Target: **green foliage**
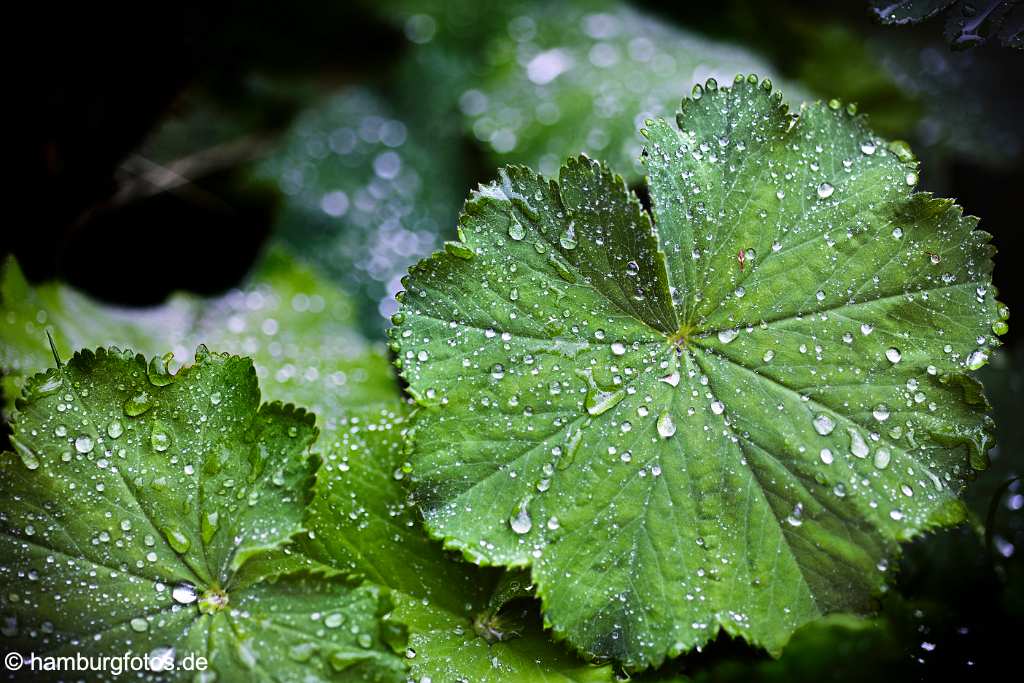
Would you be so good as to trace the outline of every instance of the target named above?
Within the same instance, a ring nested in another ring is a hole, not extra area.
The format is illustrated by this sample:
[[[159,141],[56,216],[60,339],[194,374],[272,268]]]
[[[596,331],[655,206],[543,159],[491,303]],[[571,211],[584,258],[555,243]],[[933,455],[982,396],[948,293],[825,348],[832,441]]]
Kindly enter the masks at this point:
[[[192,350],[201,342],[219,350],[251,357],[269,398],[305,406],[324,414],[338,414],[349,407],[391,401],[396,389],[387,360],[381,350],[366,342],[356,330],[357,311],[348,298],[315,270],[295,260],[280,248],[266,255],[244,286],[219,298],[205,299],[185,294],[174,295],[166,304],[148,309],[128,309],[104,305],[59,282],[30,287],[14,260],[7,260],[0,275],[0,325],[5,343],[0,344],[0,366],[4,373],[4,389],[9,408],[27,376],[49,367],[51,356],[45,341],[47,330],[53,335],[59,352],[66,356],[76,349],[110,345],[135,349],[149,356],[172,352],[176,363],[190,362]]]
[[[413,680],[521,681],[542,680],[580,683],[612,680],[610,667],[593,667],[580,662],[545,638],[538,623],[524,623],[512,640],[493,641],[480,636],[474,625],[475,617],[482,612],[498,575],[452,559],[423,533],[416,506],[403,485],[408,468],[404,452],[406,422],[401,411],[382,410],[375,413],[359,412],[341,422],[323,441],[324,462],[317,476],[314,499],[309,509],[309,524],[314,533],[300,543],[304,554],[322,563],[388,588],[395,605],[392,620],[405,626],[409,633],[408,652]]]
[[[453,163],[455,146],[424,135],[380,97],[363,89],[351,89],[304,113],[291,127],[281,148],[258,167],[254,176],[274,182],[286,198],[276,218],[275,237],[359,298],[359,324],[368,336],[379,336],[383,318],[393,313],[398,280],[411,263],[439,246],[439,236],[455,218],[455,208],[465,185],[461,170]]]
[[[170,377],[158,362],[114,348],[80,352],[68,362],[28,380],[11,421],[16,455],[7,452],[0,463],[0,489],[5,502],[2,543],[4,590],[2,602],[9,645],[24,652],[121,656],[129,643],[134,653],[160,657],[205,656],[220,680],[277,680],[302,677],[307,680],[402,680],[400,661],[383,642],[377,615],[382,606],[378,591],[323,574],[305,572],[276,575],[245,570],[250,558],[279,547],[300,531],[317,459],[308,452],[316,436],[312,415],[279,403],[261,405],[254,368],[248,359],[210,353],[200,346],[195,364]],[[168,678],[192,678],[180,672]]]
[[[464,93],[460,102],[475,136],[486,143],[498,163],[523,163],[553,177],[566,154],[582,152],[604,160],[637,181],[644,172],[638,159],[643,145],[636,134],[637,123],[649,118],[668,115],[678,106],[679,96],[693,84],[710,78],[729,79],[737,72],[770,71],[764,59],[743,49],[679,29],[616,2],[588,8],[562,3],[547,3],[512,19],[508,33],[497,34],[488,46],[489,67],[478,88]],[[785,88],[798,104],[804,97],[798,85]]]
[[[1006,318],[993,296],[989,239],[952,202],[913,192],[918,168],[906,146],[878,139],[850,107],[813,105],[792,117],[767,83],[752,77],[722,89],[713,80],[684,102],[677,129],[662,121],[648,123],[646,156],[654,223],[610,170],[583,157],[566,162],[556,183],[514,166],[472,196],[460,221],[459,241],[412,269],[391,336],[412,396],[425,408],[416,419],[412,461],[429,532],[476,563],[530,568],[553,632],[585,653],[640,669],[708,642],[720,629],[778,653],[797,627],[830,611],[868,609],[900,541],[964,518],[958,492],[991,445],[991,424],[980,385],[965,373],[984,365]]]

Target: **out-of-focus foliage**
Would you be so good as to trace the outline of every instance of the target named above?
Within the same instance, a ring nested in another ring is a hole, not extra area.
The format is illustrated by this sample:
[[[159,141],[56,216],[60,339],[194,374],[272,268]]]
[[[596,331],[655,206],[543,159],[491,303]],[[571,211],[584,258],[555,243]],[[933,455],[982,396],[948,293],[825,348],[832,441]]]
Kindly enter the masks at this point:
[[[155,356],[170,352],[177,363],[189,363],[197,344],[204,343],[219,350],[252,357],[266,397],[315,409],[322,415],[336,415],[352,407],[392,400],[395,384],[383,350],[363,338],[356,328],[358,313],[352,301],[315,270],[303,265],[282,250],[269,252],[245,284],[223,296],[207,299],[185,294],[176,295],[163,305],[142,309],[105,305],[60,282],[31,287],[13,259],[4,264],[0,286],[0,328],[3,334],[0,357],[7,408],[11,406],[26,378],[49,367],[52,361],[46,335],[51,333],[59,351],[66,356],[76,349],[115,345]]]
[[[872,11],[883,24],[899,26],[924,22],[941,15],[945,20],[944,36],[953,49],[965,49],[977,46],[995,37],[1003,46],[1024,50],[1024,12],[1015,12],[1016,7],[1020,4],[1019,0],[869,0]]]
[[[391,315],[400,278],[412,262],[434,250],[440,244],[439,235],[451,229],[467,178],[457,162],[457,141],[420,136],[420,129],[407,123],[406,112],[396,112],[385,100],[365,89],[350,89],[303,113],[290,128],[280,149],[263,162],[256,171],[258,177],[271,180],[285,197],[276,219],[274,236],[320,268],[361,301],[360,322],[367,333],[379,336],[383,316]]]

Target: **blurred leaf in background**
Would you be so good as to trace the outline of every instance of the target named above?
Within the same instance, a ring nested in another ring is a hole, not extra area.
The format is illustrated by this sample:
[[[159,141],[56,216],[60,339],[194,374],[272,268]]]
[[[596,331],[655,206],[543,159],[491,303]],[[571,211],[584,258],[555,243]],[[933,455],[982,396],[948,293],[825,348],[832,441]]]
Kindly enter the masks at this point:
[[[962,50],[978,46],[996,37],[1003,46],[1018,49],[1024,49],[1024,13],[1014,11],[1020,0],[869,0],[870,8],[880,22],[887,25],[901,26],[929,21],[940,15],[945,19],[944,36],[953,49]]]
[[[46,334],[51,333],[63,358],[78,349],[114,345],[153,357],[170,352],[175,363],[191,363],[196,347],[202,343],[219,351],[252,357],[265,398],[304,406],[327,419],[353,408],[392,400],[397,387],[384,349],[364,339],[357,329],[358,311],[352,301],[312,268],[303,265],[282,250],[273,250],[265,257],[243,285],[218,298],[203,298],[179,292],[161,306],[140,309],[105,305],[66,285],[54,282],[34,287],[28,284],[15,261],[7,260],[0,281],[0,322],[4,343],[0,345],[0,362],[8,411],[26,378],[53,365]]]
[[[361,303],[360,321],[367,335],[380,336],[384,317],[395,311],[394,295],[409,264],[432,252],[440,243],[439,235],[452,229],[467,179],[457,162],[456,141],[422,137],[381,97],[365,89],[349,89],[302,113],[287,133],[279,150],[257,167],[256,176],[274,182],[284,198],[274,224],[273,235],[319,267],[354,294]]]

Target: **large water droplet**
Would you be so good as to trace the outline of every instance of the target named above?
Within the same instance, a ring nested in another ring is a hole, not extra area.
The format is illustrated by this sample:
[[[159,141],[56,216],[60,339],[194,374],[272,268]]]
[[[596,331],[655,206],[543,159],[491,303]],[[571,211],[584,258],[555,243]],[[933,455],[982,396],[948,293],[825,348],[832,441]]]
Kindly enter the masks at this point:
[[[123,408],[125,414],[131,417],[135,417],[143,414],[150,410],[154,405],[154,400],[148,392],[143,391],[125,401]]]
[[[851,440],[850,450],[853,455],[859,458],[865,458],[869,453],[869,448],[861,434],[853,429],[851,428],[847,430]]]
[[[189,549],[191,544],[190,540],[184,532],[178,528],[173,526],[167,526],[161,530],[171,548],[177,553],[182,554],[186,553]]]
[[[508,234],[511,239],[517,241],[524,239],[525,235],[525,229],[519,221],[514,218],[508,228]]]
[[[527,508],[528,501],[523,501],[516,512],[510,517],[509,522],[511,528],[514,533],[521,535],[528,533],[532,528],[532,521]]]
[[[727,344],[734,340],[738,334],[738,329],[724,329],[718,332],[717,336],[720,342],[724,344]]]
[[[673,418],[671,414],[666,412],[661,414],[657,421],[657,432],[663,439],[667,439],[673,436],[676,432],[676,426]]]
[[[601,390],[593,385],[586,395],[584,401],[584,407],[590,415],[595,416],[603,414],[619,403],[625,397],[625,392],[621,390],[610,392]]]
[[[181,582],[173,587],[171,595],[175,602],[182,604],[191,604],[197,600],[198,594],[195,586],[188,582]]]
[[[818,186],[817,190],[817,194],[821,199],[825,199],[831,196],[834,192],[834,188],[831,184],[827,182],[823,182]]]
[[[873,462],[875,467],[879,469],[885,469],[889,464],[891,460],[891,452],[886,448],[879,448],[874,455]]]
[[[151,444],[154,450],[161,452],[167,451],[170,445],[171,436],[158,425],[155,425],[151,433]]]
[[[86,454],[91,452],[94,447],[94,442],[92,438],[87,435],[81,435],[75,441],[75,448],[79,453]]]
[[[888,361],[894,364],[900,362],[902,356],[900,351],[896,348],[890,347],[885,351],[885,355]]]
[[[835,423],[831,417],[823,413],[817,415],[812,419],[812,423],[817,433],[823,436],[829,435],[834,429]]]

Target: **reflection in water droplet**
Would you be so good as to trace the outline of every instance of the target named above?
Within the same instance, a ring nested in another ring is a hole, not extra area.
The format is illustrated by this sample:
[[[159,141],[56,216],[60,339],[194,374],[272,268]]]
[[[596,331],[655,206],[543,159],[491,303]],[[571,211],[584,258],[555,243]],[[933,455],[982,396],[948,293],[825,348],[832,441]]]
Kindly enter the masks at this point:
[[[509,523],[511,528],[514,533],[521,535],[528,533],[532,528],[532,522],[527,507],[528,501],[524,500],[521,504],[516,513],[510,518]]]
[[[898,349],[890,347],[892,348],[887,349],[885,353],[886,358],[893,364],[900,362],[901,358],[901,353]]]
[[[717,336],[720,342],[724,344],[727,344],[734,340],[738,334],[738,329],[724,329],[718,332]]]
[[[818,186],[817,190],[817,194],[821,199],[825,199],[831,196],[834,192],[834,188],[831,184],[827,182],[823,182]]]
[[[197,600],[198,594],[195,586],[188,582],[183,582],[174,586],[171,594],[174,601],[180,604],[191,604]]]
[[[812,421],[813,426],[817,433],[823,436],[829,435],[834,430],[835,424],[831,417],[823,413],[815,416]]]
[[[869,453],[869,448],[861,434],[853,429],[851,428],[847,430],[851,440],[850,450],[853,455],[859,458],[865,458]]]
[[[891,456],[890,451],[886,448],[880,448],[876,450],[873,458],[874,466],[879,469],[885,469],[889,464],[891,460]]]
[[[666,412],[667,413],[662,413],[657,422],[657,429],[658,433],[663,439],[667,439],[673,436],[676,432],[676,426],[671,414]]]

